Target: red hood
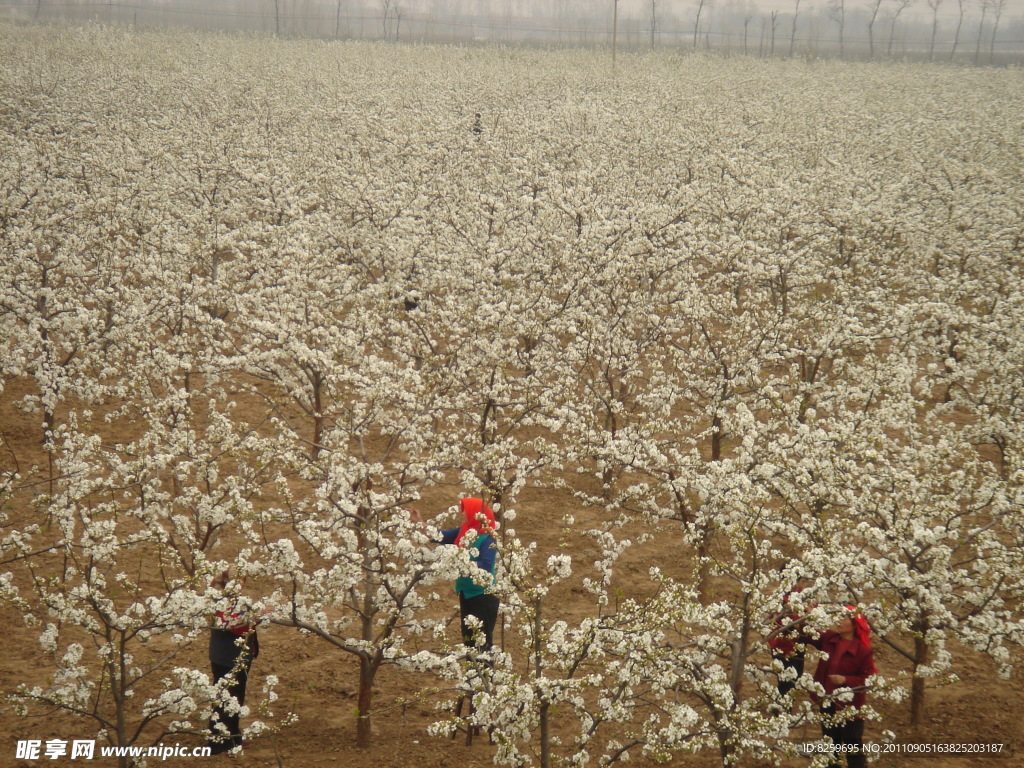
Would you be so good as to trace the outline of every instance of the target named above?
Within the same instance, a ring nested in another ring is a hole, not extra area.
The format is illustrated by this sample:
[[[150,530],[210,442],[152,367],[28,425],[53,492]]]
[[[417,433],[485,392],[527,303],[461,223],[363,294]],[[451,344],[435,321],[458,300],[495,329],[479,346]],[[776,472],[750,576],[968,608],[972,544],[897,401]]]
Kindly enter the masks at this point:
[[[869,624],[865,616],[854,606],[846,606],[846,609],[851,613],[850,617],[854,625],[854,632],[857,639],[869,649],[872,647],[870,638],[871,632]]]
[[[494,513],[482,499],[476,498],[461,498],[460,507],[463,514],[464,520],[455,539],[455,544],[459,544],[468,531],[473,530],[477,532],[478,536],[493,533],[496,527]]]

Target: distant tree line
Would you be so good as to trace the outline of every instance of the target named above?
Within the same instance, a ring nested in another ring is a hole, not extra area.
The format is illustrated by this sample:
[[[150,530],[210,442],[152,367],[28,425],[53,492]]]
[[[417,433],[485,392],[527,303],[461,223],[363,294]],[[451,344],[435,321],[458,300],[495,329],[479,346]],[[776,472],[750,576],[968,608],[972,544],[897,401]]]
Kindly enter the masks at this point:
[[[698,49],[763,57],[820,57],[949,60],[980,65],[1016,63],[1024,52],[1024,16],[1011,0],[832,0],[813,8],[803,0],[786,0],[774,9],[748,0],[605,0],[599,3],[576,0],[342,0],[182,0],[7,0],[0,2],[0,18],[41,21],[64,20],[155,26],[184,26],[208,30],[272,33],[283,36],[451,43],[504,44],[578,47],[605,46],[634,50],[653,48]]]

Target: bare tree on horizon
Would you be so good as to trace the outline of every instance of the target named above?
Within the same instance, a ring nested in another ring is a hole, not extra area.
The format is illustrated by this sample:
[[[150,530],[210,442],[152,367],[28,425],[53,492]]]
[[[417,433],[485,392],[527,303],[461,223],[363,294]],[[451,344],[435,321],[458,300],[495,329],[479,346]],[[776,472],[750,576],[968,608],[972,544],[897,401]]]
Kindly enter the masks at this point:
[[[388,22],[394,2],[394,0],[380,0],[380,4],[382,15],[383,39],[388,39]]]
[[[887,47],[887,57],[891,57],[895,29],[899,18],[903,11],[912,4],[915,0],[896,0],[897,6],[892,16]]]
[[[792,23],[790,45],[788,54],[789,58],[793,58],[795,44],[795,40],[797,29],[798,16],[799,16],[801,0],[795,0],[794,10]]]
[[[994,0],[980,0],[981,13],[981,17],[979,22],[978,33],[974,62],[975,66],[977,66],[979,62],[981,48],[981,44],[984,28],[985,19],[990,6],[991,8]]]
[[[698,46],[698,41],[700,21],[702,13],[706,6],[710,6],[712,0],[698,0],[698,4],[693,33],[693,47],[695,50]]]
[[[869,0],[868,7],[870,14],[868,25],[869,47],[869,55],[874,59],[874,26],[882,4],[883,0]]]
[[[943,0],[926,0],[928,6],[933,12],[929,50],[929,61],[933,61],[934,57],[934,50],[937,33],[938,23],[938,13]]]
[[[965,0],[957,0],[958,4],[958,20],[950,53],[950,60],[953,61],[957,49],[964,16],[964,6]]]
[[[616,62],[617,44],[618,12],[618,4],[619,0],[613,0],[613,12],[612,35],[612,56],[613,68]]]
[[[994,63],[994,49],[997,32],[1002,14],[1005,9],[1007,0],[992,0],[992,6],[994,13],[994,19],[990,44],[990,55],[989,64]]]
[[[828,11],[830,18],[835,21],[838,27],[840,55],[841,59],[844,55],[844,40],[845,18],[845,0],[832,0],[829,4]]]

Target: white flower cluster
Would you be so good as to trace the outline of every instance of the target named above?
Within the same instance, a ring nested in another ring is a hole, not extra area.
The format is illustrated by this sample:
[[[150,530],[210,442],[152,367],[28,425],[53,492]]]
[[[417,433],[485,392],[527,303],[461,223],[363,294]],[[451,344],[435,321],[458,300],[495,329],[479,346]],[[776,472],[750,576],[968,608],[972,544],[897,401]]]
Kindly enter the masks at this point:
[[[448,676],[464,690],[473,671],[476,721],[495,734],[500,762],[612,763],[637,753],[714,752],[724,764],[784,750],[793,719],[776,714],[778,674],[764,641],[796,626],[828,627],[836,604],[856,604],[906,663],[872,681],[871,697],[909,698],[919,720],[929,679],[956,674],[962,645],[989,654],[1008,675],[1014,646],[1024,639],[1024,294],[1020,71],[950,71],[919,66],[855,67],[654,56],[623,61],[611,78],[599,54],[294,45],[228,40],[87,28],[65,32],[0,26],[0,119],[7,141],[0,159],[0,393],[38,423],[47,461],[35,469],[5,442],[0,467],[0,595],[33,623],[53,666],[52,684],[22,689],[21,699],[94,718],[116,743],[163,728],[196,727],[221,691],[171,658],[209,628],[212,612],[240,607],[358,661],[358,740],[370,743],[374,675],[386,664]],[[488,664],[445,649],[446,623],[430,605],[459,576],[491,588],[473,546],[437,547],[442,515],[422,525],[416,516],[458,489],[487,499],[498,515],[496,587],[510,639]],[[290,720],[270,713],[273,685],[253,705],[252,736]],[[233,588],[207,587],[232,565]],[[249,604],[233,593],[249,578]]]

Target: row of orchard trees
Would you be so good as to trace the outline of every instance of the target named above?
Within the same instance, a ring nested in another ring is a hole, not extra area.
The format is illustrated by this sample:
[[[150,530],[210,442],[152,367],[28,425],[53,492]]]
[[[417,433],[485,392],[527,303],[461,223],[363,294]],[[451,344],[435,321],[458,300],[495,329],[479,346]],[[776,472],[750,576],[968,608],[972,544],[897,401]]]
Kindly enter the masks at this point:
[[[468,3],[439,0],[367,0],[363,2],[278,0],[258,7],[236,0],[209,0],[203,11],[192,14],[181,8],[169,8],[159,2],[138,0],[135,4],[98,6],[85,0],[43,3],[39,0],[22,0],[12,17],[21,21],[91,22],[149,27],[174,27],[327,39],[389,40],[420,43],[521,44],[585,47],[612,46],[636,51],[661,48],[704,49],[761,56],[822,56],[846,58],[909,58],[1005,65],[1019,57],[1021,18],[1016,8],[1005,0],[927,0],[921,4],[910,0],[832,0],[818,8],[798,0],[780,6],[739,0],[625,0],[593,3],[582,0],[554,0],[547,4],[520,0]]]
[[[469,564],[464,552],[435,548],[404,508],[463,493],[484,495],[506,522],[498,546],[507,638],[473,715],[494,733],[501,762],[614,762],[631,753],[713,752],[728,766],[748,755],[786,754],[790,729],[814,713],[772,714],[777,674],[763,644],[783,595],[801,576],[818,625],[833,600],[864,605],[880,639],[907,661],[875,684],[876,697],[909,695],[914,723],[920,720],[929,681],[956,673],[958,647],[987,652],[1004,674],[1021,635],[1023,273],[1021,119],[1011,98],[1021,74],[774,63],[752,71],[747,64],[670,58],[606,74],[586,54],[516,54],[135,35],[92,28],[70,32],[0,30],[17,54],[5,60],[0,118],[10,146],[0,159],[0,327],[3,400],[40,424],[32,440],[5,440],[1,595],[34,626],[53,663],[48,681],[10,692],[27,708],[55,707],[92,719],[112,744],[138,744],[202,730],[217,689],[180,658],[202,636],[221,595],[205,586],[227,564],[250,576],[274,621],[359,662],[357,741],[370,744],[373,680],[384,664],[460,680],[464,673],[435,600]],[[624,593],[618,582],[622,557],[651,566],[648,587]],[[576,510],[519,506],[527,488],[574,497]],[[285,721],[269,682],[252,735]]]

